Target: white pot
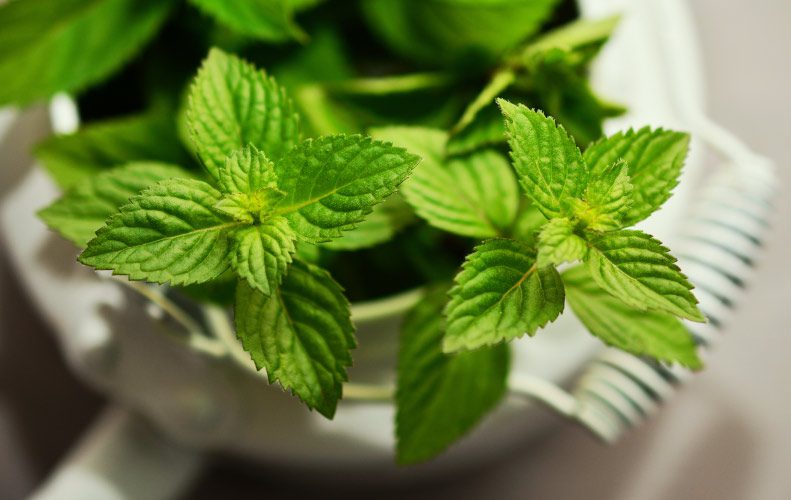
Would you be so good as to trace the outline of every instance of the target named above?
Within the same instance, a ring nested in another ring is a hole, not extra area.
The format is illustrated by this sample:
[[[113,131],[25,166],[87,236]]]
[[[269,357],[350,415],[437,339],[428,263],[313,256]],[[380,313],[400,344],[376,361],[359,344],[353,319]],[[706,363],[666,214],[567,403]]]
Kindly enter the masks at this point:
[[[342,401],[332,422],[306,410],[297,400],[244,369],[232,359],[198,353],[164,331],[175,326],[152,317],[148,303],[115,282],[75,263],[76,249],[47,230],[34,214],[58,196],[57,188],[36,165],[17,180],[3,182],[1,234],[24,286],[55,332],[67,359],[84,380],[115,400],[147,417],[172,438],[198,448],[218,450],[282,465],[317,467],[327,470],[352,467],[356,470],[375,468],[381,473],[400,474],[393,464],[393,405],[385,402]],[[593,82],[599,92],[629,106],[629,114],[609,124],[609,131],[642,125],[680,127],[675,96],[679,84],[663,50],[663,38],[672,28],[673,20],[656,18],[657,2],[650,0],[594,0],[582,2],[584,15],[598,17],[616,11],[624,14],[622,25],[597,64]],[[528,374],[561,386],[567,385],[598,352],[600,346],[569,313],[534,337],[514,342],[513,373]],[[470,464],[486,459],[549,429],[550,417],[523,399],[511,397],[469,436],[424,470],[431,472],[451,465]],[[354,353],[355,366],[350,373],[352,382],[366,384],[392,382],[396,354],[398,325],[413,296],[407,295],[352,307],[360,346]],[[672,200],[644,226],[671,246],[676,236],[674,229],[687,208],[691,180],[700,170],[695,139],[681,185]],[[9,131],[8,119],[0,116],[1,157],[6,158],[10,148],[48,133],[45,109],[17,117],[16,128]],[[700,77],[689,73],[685,76],[686,96],[698,99],[690,104],[700,106]],[[71,119],[63,109],[51,117],[61,130]],[[683,47],[694,54],[696,47]],[[26,131],[21,125],[33,123]]]

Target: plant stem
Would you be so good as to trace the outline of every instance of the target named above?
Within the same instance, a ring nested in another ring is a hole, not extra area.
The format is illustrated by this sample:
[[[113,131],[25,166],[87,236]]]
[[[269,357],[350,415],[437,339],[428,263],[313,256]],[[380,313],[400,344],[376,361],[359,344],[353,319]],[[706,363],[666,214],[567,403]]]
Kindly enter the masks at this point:
[[[328,91],[336,93],[364,95],[385,95],[395,93],[401,93],[445,87],[455,82],[458,77],[449,73],[413,73],[413,74],[353,79],[330,83],[325,86]]]
[[[221,344],[203,335],[203,328],[187,313],[172,301],[153,287],[144,283],[134,282],[121,277],[114,276],[113,279],[138,293],[160,308],[175,321],[183,327],[187,334],[187,338],[177,335],[170,335],[175,339],[202,353],[216,357],[223,355],[225,350]]]
[[[490,81],[479,93],[476,97],[466,108],[462,116],[452,129],[451,134],[457,134],[471,124],[477,115],[482,109],[490,104],[496,97],[510,86],[516,80],[516,74],[511,68],[503,68],[495,72]]]

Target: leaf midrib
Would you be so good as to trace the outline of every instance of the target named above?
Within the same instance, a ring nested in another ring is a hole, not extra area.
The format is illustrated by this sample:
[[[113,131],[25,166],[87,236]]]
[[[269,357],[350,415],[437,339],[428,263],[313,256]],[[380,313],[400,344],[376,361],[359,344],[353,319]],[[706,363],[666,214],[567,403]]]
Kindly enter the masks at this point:
[[[131,248],[136,248],[184,237],[213,231],[221,231],[248,224],[244,222],[230,222],[214,226],[198,229],[183,233],[177,234],[178,235],[167,236],[146,242],[139,245],[131,246],[121,250],[115,250],[107,252],[91,254],[89,257],[97,257],[97,256],[113,254]],[[123,227],[129,229],[125,226],[121,226]]]

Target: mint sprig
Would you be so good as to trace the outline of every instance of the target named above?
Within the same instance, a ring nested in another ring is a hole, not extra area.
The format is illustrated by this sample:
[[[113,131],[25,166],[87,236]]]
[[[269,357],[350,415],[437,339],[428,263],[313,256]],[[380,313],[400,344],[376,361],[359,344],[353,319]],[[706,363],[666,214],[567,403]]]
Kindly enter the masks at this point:
[[[534,237],[513,226],[505,238],[484,241],[468,258],[455,280],[445,312],[447,322],[443,348],[448,352],[472,349],[533,334],[563,312],[564,281],[555,268],[560,264],[582,260],[590,273],[585,276],[611,298],[599,307],[618,305],[614,315],[630,310],[651,312],[652,317],[667,315],[698,321],[705,321],[691,292],[692,286],[681,272],[668,250],[656,239],[642,232],[623,228],[659,208],[675,184],[686,152],[687,136],[680,133],[646,129],[637,133],[620,134],[596,143],[583,155],[567,132],[541,112],[498,99],[503,113],[513,166],[520,184],[531,205],[541,211],[547,220]],[[675,359],[669,347],[659,342],[620,342],[625,348],[642,355],[655,355],[661,359]],[[426,197],[415,205],[418,214],[425,217],[446,205],[440,197]],[[613,344],[610,331],[597,327],[590,330]],[[451,187],[443,186],[448,192],[461,191],[463,181]],[[690,360],[690,352],[677,352],[676,358]],[[659,346],[664,350],[652,353],[653,346]],[[646,179],[663,182],[649,184]]]
[[[595,143],[583,155],[569,134],[544,113],[499,99],[514,170],[525,195],[505,236],[484,241],[468,256],[449,291],[443,324],[427,303],[416,306],[406,325],[399,364],[397,430],[399,459],[405,462],[421,461],[438,452],[483,416],[502,389],[500,374],[492,365],[496,350],[510,341],[534,333],[563,313],[565,298],[587,329],[606,344],[640,356],[697,369],[702,367],[693,337],[680,320],[704,321],[690,284],[660,241],[641,231],[624,229],[660,207],[678,180],[689,137],[682,133],[647,129],[619,134]],[[408,202],[430,223],[462,234],[468,226],[454,227],[446,223],[451,215],[436,216],[449,206],[448,197],[437,193],[464,193],[464,176],[451,175],[450,161],[441,155],[436,144],[431,156],[434,175],[418,184],[420,168],[404,189]],[[397,135],[425,141],[426,133],[418,130],[399,130]],[[478,385],[464,385],[473,370],[479,375]],[[560,274],[556,266],[584,261]],[[420,196],[409,196],[409,189],[421,188]],[[443,385],[453,372],[453,387]],[[437,187],[429,187],[433,178],[441,179]],[[490,235],[480,232],[471,234],[483,238]]]
[[[349,351],[355,345],[348,304],[330,275],[316,266],[292,260],[298,239],[312,244],[336,239],[365,219],[373,207],[392,194],[420,160],[400,147],[358,135],[334,135],[299,141],[297,118],[284,91],[273,80],[243,61],[213,48],[193,84],[191,109],[188,118],[198,154],[210,175],[208,182],[183,178],[167,179],[144,189],[108,219],[80,256],[80,262],[98,269],[108,269],[136,280],[183,285],[211,282],[231,268],[238,278],[235,312],[238,335],[259,369],[266,369],[271,381],[276,381],[326,416],[332,417],[351,358]]]

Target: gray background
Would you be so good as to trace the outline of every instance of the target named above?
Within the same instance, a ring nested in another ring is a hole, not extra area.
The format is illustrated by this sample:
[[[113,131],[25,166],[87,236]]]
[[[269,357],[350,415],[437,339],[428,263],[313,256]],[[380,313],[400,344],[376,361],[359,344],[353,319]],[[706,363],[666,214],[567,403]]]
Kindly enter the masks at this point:
[[[304,498],[341,496],[345,498],[471,498],[647,499],[791,499],[791,363],[791,333],[790,329],[791,267],[788,261],[791,238],[791,204],[781,191],[774,232],[748,297],[725,333],[727,338],[710,358],[708,369],[688,384],[658,416],[611,448],[604,447],[573,425],[561,425],[558,432],[473,473],[399,491],[315,489],[264,471],[238,471],[240,464],[221,463],[207,471],[186,498]],[[35,486],[92,420],[103,401],[80,385],[66,370],[46,329],[23,296],[0,250],[0,464],[0,499],[21,498]],[[747,141],[755,149],[777,160],[784,190],[791,180],[785,158],[791,135],[789,129],[791,82],[791,4],[783,0],[696,0],[691,2],[697,17],[705,59],[710,114]]]

